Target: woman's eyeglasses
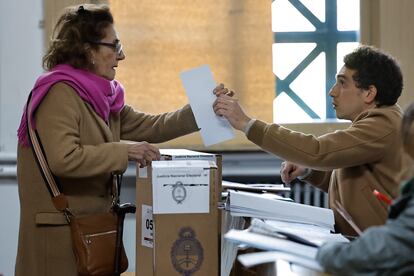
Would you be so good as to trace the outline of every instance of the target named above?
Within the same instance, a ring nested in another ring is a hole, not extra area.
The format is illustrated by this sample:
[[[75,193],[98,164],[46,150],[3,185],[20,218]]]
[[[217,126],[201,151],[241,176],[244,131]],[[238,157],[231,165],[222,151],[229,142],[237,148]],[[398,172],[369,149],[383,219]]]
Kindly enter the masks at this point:
[[[93,42],[88,42],[92,44],[106,46],[111,48],[118,54],[116,55],[120,55],[123,49],[123,48],[122,44],[118,41],[114,43],[101,42],[97,42],[91,41]]]

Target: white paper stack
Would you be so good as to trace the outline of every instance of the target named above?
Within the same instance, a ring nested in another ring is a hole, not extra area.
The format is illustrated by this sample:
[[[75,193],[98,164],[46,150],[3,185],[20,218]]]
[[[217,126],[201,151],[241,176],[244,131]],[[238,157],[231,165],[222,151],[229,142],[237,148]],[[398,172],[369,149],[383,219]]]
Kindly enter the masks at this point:
[[[323,268],[320,265],[315,259],[311,259],[292,254],[276,251],[266,251],[264,252],[260,252],[244,254],[239,256],[238,259],[243,266],[248,267],[268,263],[274,262],[278,262],[278,267],[281,260],[288,262],[289,267],[287,270],[290,272],[292,268],[291,264],[299,265],[301,267],[307,268],[317,272],[323,272]],[[302,275],[319,275],[321,274],[313,273],[309,272],[309,273]],[[287,275],[301,275],[303,274],[294,274],[290,273]],[[280,271],[277,271],[278,276]],[[281,272],[286,272],[285,270]],[[279,274],[284,275],[286,274]]]
[[[318,246],[320,246],[327,242],[350,242],[343,235],[330,233],[329,229],[324,228],[317,226],[307,224],[288,222],[269,220],[264,221],[260,219],[254,218],[251,222],[249,229],[250,232],[266,235],[277,237],[284,236],[280,233],[286,233],[291,234]]]
[[[262,192],[286,192],[290,191],[290,187],[287,187],[283,184],[264,184],[260,183],[256,184],[248,184],[232,182],[222,180],[222,185],[223,189],[241,190],[244,191],[257,192],[261,193]]]
[[[225,234],[225,238],[236,243],[249,245],[255,248],[270,251],[278,251],[287,253],[304,258],[311,259],[315,259],[318,248],[309,246],[294,242],[289,240],[276,238],[268,236],[250,232],[249,230],[231,230]]]
[[[249,217],[253,218],[248,229],[244,230],[229,230],[224,236],[225,240],[237,244],[251,247],[267,251],[253,254],[241,255],[238,258],[241,263],[246,266],[251,266],[263,263],[285,261],[316,271],[324,271],[316,260],[317,251],[319,246],[326,242],[349,242],[346,238],[339,234],[333,234],[330,232],[334,230],[334,218],[332,210],[297,203],[290,201],[281,200],[280,198],[269,197],[263,194],[229,190],[228,198],[226,203],[226,207],[230,212],[232,216]]]
[[[315,225],[329,230],[334,231],[334,218],[333,211],[329,209],[306,205],[288,201],[269,198],[261,194],[239,191],[229,190],[226,209],[230,210],[232,216],[252,217],[266,219]]]
[[[277,238],[252,232],[248,230],[231,230],[225,234],[225,239],[234,243],[246,245],[267,251],[268,252],[263,252],[240,255],[238,259],[244,266],[248,267],[265,263],[276,262],[282,260],[286,261],[292,264],[296,264],[310,269],[314,271],[324,271],[316,260],[317,248],[294,242],[290,240]]]
[[[238,248],[238,244],[224,238],[222,234],[221,245],[221,276],[229,276],[237,255]],[[222,233],[227,233],[231,229],[244,229],[245,223],[244,218],[240,217],[235,217],[231,216],[229,212],[223,212],[222,221]]]

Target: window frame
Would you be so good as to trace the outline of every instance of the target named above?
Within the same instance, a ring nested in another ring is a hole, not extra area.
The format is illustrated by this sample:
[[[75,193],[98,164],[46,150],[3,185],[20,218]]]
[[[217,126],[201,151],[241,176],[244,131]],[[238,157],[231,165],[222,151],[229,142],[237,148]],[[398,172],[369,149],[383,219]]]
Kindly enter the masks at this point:
[[[315,28],[315,31],[310,31],[298,32],[294,31],[290,32],[273,32],[274,43],[315,43],[316,47],[288,74],[286,78],[282,79],[275,75],[276,86],[275,95],[276,99],[280,95],[284,93],[290,98],[313,119],[335,119],[336,115],[331,103],[331,99],[329,96],[329,91],[336,81],[337,65],[337,44],[344,42],[360,42],[360,31],[341,31],[337,29],[337,0],[325,0],[325,22],[320,21],[307,7],[298,0],[288,0],[292,6],[298,10]],[[308,106],[305,101],[300,98],[290,86],[295,80],[323,51],[325,54],[325,66],[326,82],[325,86],[326,104],[326,118],[320,118],[319,115]]]

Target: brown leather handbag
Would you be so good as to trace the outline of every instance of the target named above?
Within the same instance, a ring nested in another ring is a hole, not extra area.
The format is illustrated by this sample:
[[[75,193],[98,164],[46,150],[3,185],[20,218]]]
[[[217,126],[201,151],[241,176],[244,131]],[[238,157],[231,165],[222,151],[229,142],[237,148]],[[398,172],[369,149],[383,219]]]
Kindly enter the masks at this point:
[[[115,270],[116,243],[118,227],[117,225],[118,220],[117,215],[111,212],[97,214],[81,217],[71,216],[69,215],[73,246],[73,250],[75,255],[77,265],[77,269],[80,275],[113,275]],[[123,247],[122,245],[121,258],[121,265],[120,263],[119,273],[124,272],[128,266],[128,261]]]
[[[44,180],[52,198],[52,201],[56,209],[64,213],[70,226],[72,239],[73,249],[79,274],[83,276],[100,276],[119,275],[127,269],[128,265],[128,261],[122,241],[123,224],[125,215],[123,211],[130,212],[132,207],[128,208],[123,208],[119,203],[119,190],[121,178],[119,175],[114,175],[112,191],[113,199],[111,211],[83,216],[76,216],[71,213],[66,196],[60,192],[55,180],[55,176],[51,172],[47,163],[40,140],[35,130],[33,130],[30,120],[27,119],[28,131],[31,144],[35,154],[37,162]],[[26,107],[29,115],[31,94]],[[133,212],[135,212],[135,206],[133,206]]]

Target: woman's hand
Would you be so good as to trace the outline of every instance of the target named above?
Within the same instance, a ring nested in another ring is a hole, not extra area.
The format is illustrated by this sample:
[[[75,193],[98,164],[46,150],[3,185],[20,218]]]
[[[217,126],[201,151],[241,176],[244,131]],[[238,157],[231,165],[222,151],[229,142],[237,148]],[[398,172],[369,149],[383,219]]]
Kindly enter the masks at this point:
[[[233,97],[236,94],[232,91],[230,91],[221,84],[215,88],[213,92],[217,97],[217,98],[213,105],[213,108],[216,115],[225,117],[234,128],[239,130],[244,131],[247,124],[251,119],[251,118],[247,116],[241,107],[239,103],[237,98]]]
[[[281,166],[281,170],[280,172],[281,178],[284,183],[288,184],[298,177],[299,176],[303,175],[306,171],[306,168],[290,162],[284,161],[286,162],[282,162]]]
[[[160,160],[161,155],[158,148],[144,141],[145,142],[132,142],[128,143],[128,158],[129,160],[133,160],[139,163],[140,167],[144,167],[150,165],[152,161],[156,160]]]

